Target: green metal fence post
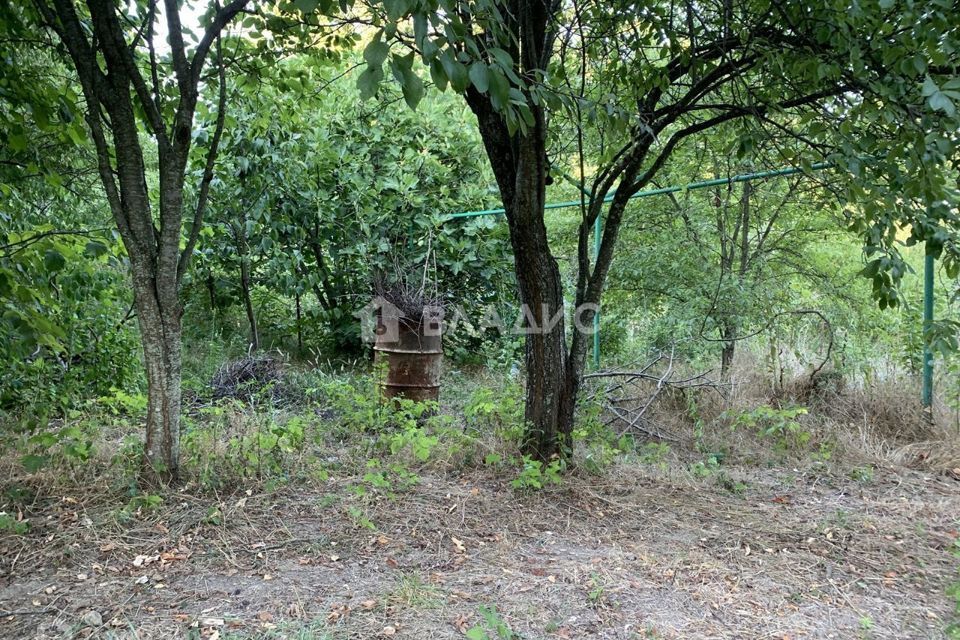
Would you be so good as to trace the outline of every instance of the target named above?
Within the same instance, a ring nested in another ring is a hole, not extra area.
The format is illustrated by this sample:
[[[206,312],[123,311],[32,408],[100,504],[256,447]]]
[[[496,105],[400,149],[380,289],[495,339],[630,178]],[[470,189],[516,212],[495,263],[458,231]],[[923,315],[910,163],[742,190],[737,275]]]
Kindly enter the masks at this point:
[[[593,365],[595,369],[599,370],[600,366],[600,310],[599,305],[594,315],[593,322]],[[601,244],[602,228],[601,218],[598,214],[594,224],[594,266],[598,261]]]
[[[934,294],[934,258],[927,247],[924,263],[924,290],[923,313],[923,334],[924,339],[922,375],[922,406],[929,409],[932,405],[933,389],[933,355],[927,341],[928,333],[932,326],[934,306],[933,298]]]

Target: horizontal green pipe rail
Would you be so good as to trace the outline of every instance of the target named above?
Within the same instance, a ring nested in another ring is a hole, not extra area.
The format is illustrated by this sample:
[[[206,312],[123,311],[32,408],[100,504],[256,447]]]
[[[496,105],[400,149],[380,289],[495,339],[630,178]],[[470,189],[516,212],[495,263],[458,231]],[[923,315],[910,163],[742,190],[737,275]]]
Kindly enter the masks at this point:
[[[692,190],[743,182],[760,179],[792,175],[805,172],[804,168],[792,167],[778,169],[738,175],[727,178],[720,178],[690,183],[684,186],[672,186],[638,192],[629,197],[633,199],[668,194],[688,190]],[[447,220],[493,215],[502,215],[506,212],[504,208],[498,208],[450,214]],[[582,206],[579,200],[548,203],[544,206],[544,210]],[[811,165],[809,170],[821,170],[833,166],[828,162],[819,162]],[[602,202],[611,202],[615,196],[615,193],[609,193]]]

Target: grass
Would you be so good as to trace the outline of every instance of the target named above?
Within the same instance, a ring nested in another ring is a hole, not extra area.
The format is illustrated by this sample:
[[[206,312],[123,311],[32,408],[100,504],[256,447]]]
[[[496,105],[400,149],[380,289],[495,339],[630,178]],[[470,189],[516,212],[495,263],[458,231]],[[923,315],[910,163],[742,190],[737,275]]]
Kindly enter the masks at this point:
[[[221,640],[344,640],[347,636],[343,633],[328,629],[324,621],[318,620],[304,623],[298,622],[284,622],[271,628],[263,627],[255,631],[227,631],[220,633]],[[200,640],[202,636],[198,632],[195,640]]]
[[[430,609],[439,607],[443,605],[442,593],[437,587],[428,583],[416,572],[404,572],[397,578],[395,586],[388,594],[387,600],[390,604],[406,608],[421,609]]]
[[[565,470],[541,490],[510,486],[524,469],[515,438],[516,387],[461,387],[434,421],[385,416],[362,382],[298,372],[294,380],[308,400],[297,404],[223,402],[193,409],[191,428],[210,436],[187,449],[187,480],[181,487],[138,488],[130,451],[114,454],[138,418],[122,411],[101,422],[95,414],[79,416],[95,438],[88,460],[48,447],[49,465],[27,473],[18,457],[35,446],[14,439],[0,463],[3,486],[0,569],[11,578],[0,594],[10,612],[51,607],[50,617],[16,616],[0,619],[0,636],[26,637],[55,623],[70,626],[88,609],[129,623],[143,639],[169,637],[172,618],[177,633],[189,638],[191,622],[210,613],[243,626],[220,628],[220,638],[304,638],[337,640],[350,637],[431,637],[486,624],[478,605],[486,602],[521,637],[583,637],[600,629],[619,639],[617,618],[636,620],[633,637],[677,638],[720,633],[762,638],[774,620],[810,636],[834,631],[840,637],[924,637],[939,632],[953,609],[945,590],[955,579],[958,561],[943,550],[960,506],[953,480],[930,469],[914,473],[880,456],[914,444],[883,439],[881,426],[864,438],[830,419],[822,406],[796,418],[807,437],[787,441],[758,437],[746,427],[730,430],[721,416],[767,401],[740,391],[724,406],[698,396],[695,410],[666,398],[650,415],[679,437],[668,445],[616,434],[594,414],[581,419],[577,456],[590,452],[592,464]],[[764,591],[745,589],[735,581],[741,575],[763,575]],[[717,622],[708,611],[749,610],[753,615]],[[164,557],[148,567],[133,566],[134,557]],[[828,460],[821,455],[825,441],[832,447]]]

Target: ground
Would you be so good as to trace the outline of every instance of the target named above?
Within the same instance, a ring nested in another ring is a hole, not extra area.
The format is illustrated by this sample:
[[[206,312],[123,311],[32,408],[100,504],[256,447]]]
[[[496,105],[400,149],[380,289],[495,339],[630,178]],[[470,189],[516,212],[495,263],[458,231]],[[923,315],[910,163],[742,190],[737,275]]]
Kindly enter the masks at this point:
[[[28,535],[5,535],[0,583],[0,635],[5,638],[424,638],[897,638],[941,638],[955,611],[946,589],[957,580],[960,561],[952,555],[960,504],[960,481],[951,475],[888,466],[841,473],[810,465],[798,469],[729,468],[723,475],[698,478],[672,465],[623,464],[598,475],[573,472],[560,485],[525,494],[482,469],[465,475],[423,473],[417,486],[392,494],[347,499],[349,482],[332,478],[271,488],[259,485],[201,498],[188,487],[165,494],[162,503],[118,519],[116,502],[91,489],[34,498]]]

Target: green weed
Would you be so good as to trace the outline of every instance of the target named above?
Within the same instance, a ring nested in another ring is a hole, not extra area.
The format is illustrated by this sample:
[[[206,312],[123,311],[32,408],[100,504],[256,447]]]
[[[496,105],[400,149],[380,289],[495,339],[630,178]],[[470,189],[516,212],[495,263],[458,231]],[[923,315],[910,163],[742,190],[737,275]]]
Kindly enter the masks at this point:
[[[500,615],[495,607],[480,606],[478,612],[484,620],[479,624],[474,626],[467,630],[465,635],[468,640],[522,640],[521,636],[512,630]]]
[[[523,461],[523,466],[518,476],[509,483],[513,488],[519,490],[541,490],[548,484],[557,485],[561,483],[564,464],[562,460],[556,459],[545,465],[540,461],[524,456]]]
[[[731,431],[742,428],[757,432],[762,438],[768,438],[773,440],[778,451],[784,453],[803,449],[811,440],[812,434],[803,427],[797,418],[808,413],[806,407],[797,407],[781,409],[762,405],[749,411],[727,413],[723,414],[730,420],[730,427]]]
[[[16,535],[25,535],[29,530],[29,523],[4,512],[0,512],[0,532]]]

